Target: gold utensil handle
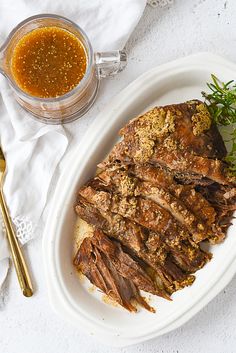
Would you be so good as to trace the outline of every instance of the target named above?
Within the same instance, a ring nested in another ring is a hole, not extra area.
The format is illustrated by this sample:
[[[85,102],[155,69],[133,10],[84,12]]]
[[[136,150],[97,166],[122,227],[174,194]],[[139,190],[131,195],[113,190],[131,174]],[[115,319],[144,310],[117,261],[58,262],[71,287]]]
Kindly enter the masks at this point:
[[[10,218],[6,204],[4,198],[3,192],[1,187],[0,192],[0,205],[5,226],[11,252],[13,261],[16,271],[20,286],[22,290],[24,296],[29,297],[33,295],[33,291],[30,277],[27,268],[22,252],[20,248],[16,237],[14,231]]]

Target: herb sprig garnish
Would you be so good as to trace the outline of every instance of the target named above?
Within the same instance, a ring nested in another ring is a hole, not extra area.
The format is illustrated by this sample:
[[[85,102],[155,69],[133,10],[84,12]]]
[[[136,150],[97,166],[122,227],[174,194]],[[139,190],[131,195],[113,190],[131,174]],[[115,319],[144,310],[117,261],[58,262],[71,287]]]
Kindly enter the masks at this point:
[[[226,83],[220,81],[216,76],[212,74],[212,83],[206,83],[211,92],[210,93],[202,92],[203,97],[205,98],[205,102],[213,120],[219,126],[228,126],[232,124],[236,123],[236,84],[234,80],[232,80]],[[231,150],[227,155],[225,159],[229,164],[229,168],[234,175],[236,175],[236,127],[233,127],[232,131],[228,134],[229,136],[226,142],[231,142]]]

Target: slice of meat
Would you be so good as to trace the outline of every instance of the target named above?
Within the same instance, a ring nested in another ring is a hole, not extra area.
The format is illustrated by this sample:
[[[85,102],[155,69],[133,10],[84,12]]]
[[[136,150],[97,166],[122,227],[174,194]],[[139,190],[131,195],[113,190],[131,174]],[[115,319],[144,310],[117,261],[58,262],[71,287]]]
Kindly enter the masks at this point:
[[[133,258],[122,250],[120,243],[110,240],[103,232],[99,230],[95,230],[95,236],[92,240],[93,244],[108,257],[110,261],[116,269],[120,275],[130,280],[140,289],[150,293],[155,294],[159,296],[164,296],[157,287],[151,278],[143,269],[138,262],[134,261]]]
[[[102,167],[115,161],[121,161],[125,164],[139,164],[150,163],[155,165],[160,164],[175,172],[190,175],[200,175],[203,179],[207,178],[225,185],[236,183],[235,177],[231,177],[228,171],[228,165],[221,160],[226,154],[226,150],[222,139],[216,127],[212,122],[209,113],[203,103],[198,101],[194,101],[181,104],[156,108],[137,118],[132,121],[121,130],[124,139],[115,146],[105,162],[101,164]]]
[[[211,158],[223,159],[226,155],[227,152],[221,136],[216,126],[213,122],[206,106],[204,103],[198,100],[193,100],[185,103],[169,105],[162,107],[156,107],[142,115],[130,121],[125,127],[120,130],[120,135],[122,135],[126,141],[130,141],[134,135],[139,144],[143,142],[149,142],[149,144],[153,141],[159,143],[165,142],[166,138],[168,138],[170,143],[172,142],[179,145],[183,150],[206,157]]]
[[[185,185],[180,185],[175,182],[174,177],[169,171],[160,167],[156,167],[146,164],[148,165],[133,165],[129,166],[129,172],[133,175],[143,180],[150,182],[154,185],[160,186],[169,190],[172,194],[181,199],[192,213],[197,217],[208,224],[209,226],[215,222],[216,213],[214,209],[210,203],[203,197],[201,193],[197,192],[193,187]]]
[[[205,178],[208,178],[214,181],[224,185],[229,185],[235,181],[229,175],[227,169],[227,164],[220,160],[205,158],[207,157],[198,156],[186,151],[183,152],[178,150],[174,151],[169,151],[162,147],[156,149],[153,154],[149,161],[152,165],[156,163],[166,166],[170,169],[179,172],[185,172],[185,171],[197,174],[199,174]]]
[[[145,155],[145,152],[142,146],[136,146],[130,141],[123,140],[115,146],[105,161],[98,166],[101,168],[105,168],[118,160],[124,164],[140,164],[149,163],[156,166],[160,165],[168,168],[175,173],[182,173],[182,176],[192,173],[199,175],[203,178],[207,178],[224,185],[236,185],[236,179],[228,174],[227,164],[220,160],[207,158],[205,157],[195,155],[192,153],[178,148],[170,150],[163,145],[156,146],[154,145],[148,157],[141,161],[137,160],[137,157]]]
[[[84,239],[74,259],[74,264],[90,281],[123,307],[130,311],[135,311],[137,310],[132,301],[134,300],[146,309],[155,313],[155,309],[151,307],[139,293],[138,286],[145,288],[146,291],[150,291],[155,294],[155,288],[151,280],[146,273],[143,272],[139,265],[134,262],[128,255],[124,253],[119,244],[111,241],[100,231],[95,231],[93,236]]]
[[[165,269],[166,265],[170,273],[170,263],[172,262],[178,266],[183,272],[188,273],[194,273],[205,265],[205,263],[211,259],[211,254],[202,251],[200,247],[194,243],[194,244],[187,240],[175,243],[174,241],[169,242],[166,238],[162,239],[161,235],[154,232],[150,232],[146,245],[153,253],[158,245],[160,241],[162,243],[164,242],[166,246],[166,250],[169,251],[168,255],[165,259]]]
[[[176,187],[181,187],[175,182],[173,173],[172,173],[168,170],[159,166],[155,167],[149,164],[144,164],[142,165],[129,165],[126,167],[128,171],[131,175],[133,175],[142,180],[150,182],[154,185],[162,187],[168,190],[175,191]],[[125,167],[124,165],[123,168]]]

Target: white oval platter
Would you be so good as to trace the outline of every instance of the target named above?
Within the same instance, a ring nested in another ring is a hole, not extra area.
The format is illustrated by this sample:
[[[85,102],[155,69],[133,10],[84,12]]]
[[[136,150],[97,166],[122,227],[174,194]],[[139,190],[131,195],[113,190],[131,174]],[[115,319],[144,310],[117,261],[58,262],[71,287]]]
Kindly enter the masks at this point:
[[[79,329],[83,329],[88,333],[94,335],[102,342],[109,345],[122,347],[144,341],[166,333],[182,325],[199,311],[227,285],[236,272],[236,248],[235,221],[230,228],[226,239],[222,244],[212,247],[213,257],[212,261],[196,273],[196,280],[193,285],[174,294],[172,302],[152,296],[151,303],[156,309],[156,314],[150,313],[142,309],[136,314],[131,314],[122,308],[106,304],[101,298],[101,294],[97,290],[92,293],[88,289],[89,285],[87,280],[81,281],[73,268],[72,261],[73,235],[76,218],[73,208],[78,188],[94,175],[97,163],[101,161],[111,149],[117,140],[118,131],[127,121],[154,106],[183,102],[190,99],[197,98],[201,99],[201,91],[206,89],[206,82],[209,82],[211,73],[215,74],[221,79],[226,81],[235,77],[236,65],[210,53],[202,53],[174,61],[155,68],[142,75],[116,96],[96,119],[87,132],[80,144],[68,157],[68,164],[57,185],[43,238],[43,247],[44,265],[50,301],[53,308],[61,317],[74,323]]]

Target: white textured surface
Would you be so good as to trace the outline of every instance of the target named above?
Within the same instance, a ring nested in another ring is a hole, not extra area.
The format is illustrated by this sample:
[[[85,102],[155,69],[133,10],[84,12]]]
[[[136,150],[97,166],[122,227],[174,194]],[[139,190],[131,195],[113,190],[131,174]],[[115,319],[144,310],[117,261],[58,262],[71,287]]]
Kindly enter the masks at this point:
[[[82,334],[79,328],[75,328],[58,318],[51,310],[48,303],[44,277],[42,269],[41,241],[39,237],[28,246],[29,261],[32,265],[36,292],[32,298],[28,299],[24,298],[19,291],[14,271],[10,275],[10,282],[7,288],[9,294],[6,298],[6,304],[0,313],[0,353],[49,353],[53,352],[62,353],[73,353],[77,352],[86,353],[144,352],[167,353],[194,353],[200,352],[231,353],[235,352],[236,340],[235,330],[236,324],[236,303],[235,299],[236,285],[236,279],[212,302],[194,318],[181,328],[169,334],[146,343],[122,349],[111,349],[96,342],[93,337]],[[102,83],[100,96],[95,106],[88,116],[66,127],[72,138],[71,146],[78,142],[89,124],[108,101],[113,96],[139,75],[148,69],[167,61],[199,51],[210,51],[220,54],[233,61],[236,59],[235,33],[236,29],[236,2],[232,0],[225,1],[221,0],[175,0],[175,3],[168,8],[147,8],[143,18],[128,44],[129,62],[126,70],[114,79]]]

